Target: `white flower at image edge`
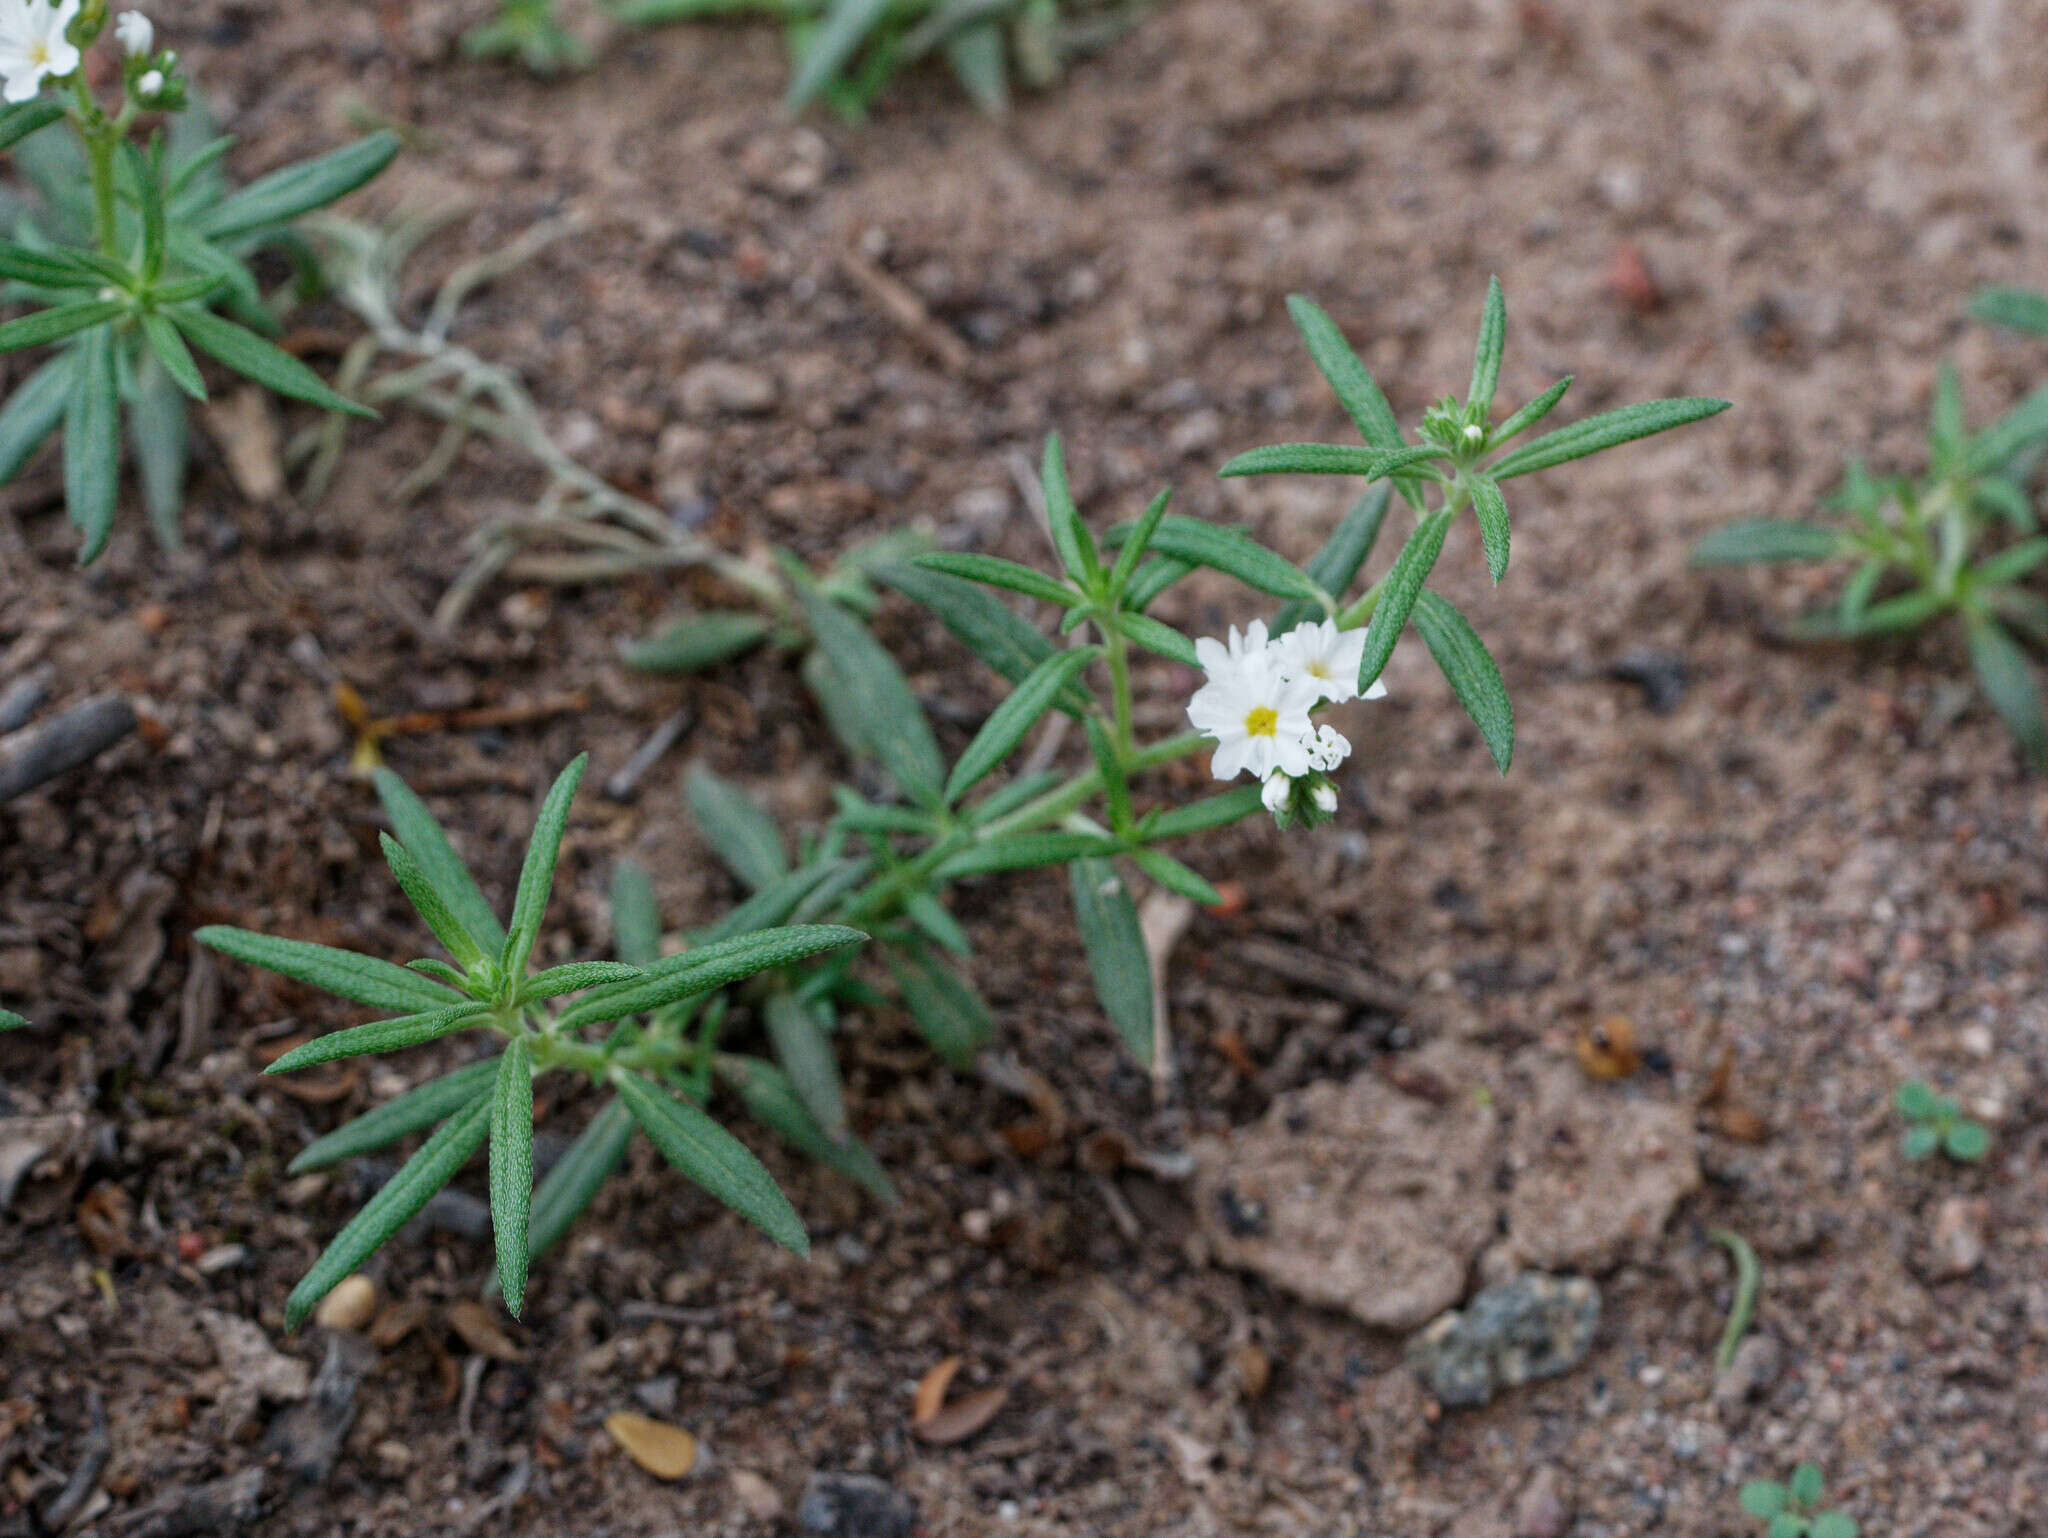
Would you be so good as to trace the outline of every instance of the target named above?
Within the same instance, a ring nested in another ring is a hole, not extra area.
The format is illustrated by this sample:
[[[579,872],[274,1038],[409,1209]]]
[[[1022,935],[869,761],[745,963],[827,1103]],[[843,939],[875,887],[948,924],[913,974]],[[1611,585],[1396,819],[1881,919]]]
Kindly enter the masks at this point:
[[[129,56],[138,56],[150,53],[154,45],[154,28],[149,18],[141,12],[131,10],[120,13],[114,25],[114,33]]]
[[[1363,628],[1343,632],[1332,620],[1298,625],[1272,645],[1283,667],[1317,682],[1323,698],[1341,704],[1360,697],[1357,682],[1363,659],[1366,635]],[[1384,682],[1377,680],[1361,697],[1370,700],[1384,698],[1387,692]]]
[[[67,28],[77,17],[82,0],[66,0],[54,6],[46,0],[0,0],[0,78],[4,78],[4,99],[10,103],[23,103],[38,96],[45,78],[66,78],[79,68],[80,52],[65,36]]]
[[[1242,644],[1233,629],[1229,650],[1211,639],[1197,643],[1208,681],[1190,700],[1188,716],[1198,731],[1217,740],[1211,771],[1218,780],[1232,780],[1247,769],[1262,781],[1278,770],[1293,778],[1310,772],[1318,734],[1309,714],[1321,697],[1316,681],[1287,673],[1263,646],[1264,626],[1254,623]]]

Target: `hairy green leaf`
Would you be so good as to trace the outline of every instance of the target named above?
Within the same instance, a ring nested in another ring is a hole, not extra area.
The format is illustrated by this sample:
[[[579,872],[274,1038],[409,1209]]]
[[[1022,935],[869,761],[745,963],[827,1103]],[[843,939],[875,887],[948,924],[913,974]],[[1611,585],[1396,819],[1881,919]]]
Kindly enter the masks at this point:
[[[379,1008],[413,1011],[443,1009],[461,997],[453,991],[414,972],[382,960],[314,943],[287,939],[224,926],[209,926],[196,931],[194,939],[239,960],[274,971],[337,996]]]
[[[1133,861],[1150,877],[1164,887],[1205,907],[1220,907],[1224,900],[1221,893],[1205,878],[1191,868],[1155,849],[1139,848],[1131,852]]]
[[[976,1053],[993,1034],[994,1022],[987,1005],[956,970],[937,957],[927,954],[907,956],[892,953],[888,959],[907,1008],[926,1041],[952,1066],[961,1070],[970,1066]]]
[[[1171,809],[1147,820],[1143,827],[1148,842],[1156,842],[1203,833],[1235,823],[1262,810],[1261,785],[1251,782],[1179,808]]]
[[[1568,375],[1558,381],[1520,408],[1490,434],[1490,442],[1495,445],[1503,444],[1543,419],[1558,404],[1573,382],[1573,376]]]
[[[885,1205],[893,1206],[897,1199],[892,1182],[868,1148],[851,1137],[838,1141],[828,1135],[806,1108],[787,1077],[775,1065],[756,1058],[732,1057],[719,1059],[719,1071],[751,1114],[803,1153],[852,1180]]]
[[[645,969],[639,965],[605,961],[567,963],[547,969],[527,979],[518,992],[521,1003],[541,1002],[603,984],[636,980],[645,975]]]
[[[1532,440],[1491,466],[1489,472],[1496,481],[1539,471],[1626,443],[1719,414],[1732,403],[1712,398],[1680,398],[1638,404],[1603,413]]]
[[[1464,616],[1443,597],[1426,589],[1419,594],[1412,613],[1412,620],[1449,683],[1478,727],[1500,771],[1506,773],[1513,755],[1514,721],[1510,697],[1492,656]]]
[[[1691,563],[1696,566],[1766,562],[1825,560],[1844,554],[1850,542],[1840,531],[1821,525],[1790,520],[1758,519],[1731,524],[1713,531],[1701,540],[1692,553]]]
[[[1367,444],[1382,451],[1402,446],[1400,426],[1382,392],[1330,316],[1311,301],[1299,295],[1287,299],[1289,313],[1310,351],[1312,357]]]
[[[60,352],[39,367],[11,393],[0,413],[0,484],[10,481],[46,441],[65,415],[72,390],[74,353]]]
[[[644,969],[660,958],[661,922],[651,879],[643,866],[630,859],[621,859],[614,869],[610,900],[614,952],[625,962]]]
[[[760,615],[742,611],[709,611],[680,618],[646,638],[622,647],[621,658],[629,666],[646,671],[673,674],[693,672],[716,665],[749,650],[765,641],[773,631],[772,623]]]
[[[803,51],[784,98],[784,109],[792,113],[800,112],[824,93],[886,16],[891,0],[833,0],[822,24]]]
[[[533,1191],[533,1124],[532,1059],[525,1037],[514,1037],[501,1058],[493,1094],[489,1133],[489,1190],[499,1287],[510,1313],[517,1319],[522,1311],[529,1264],[528,1233]]]
[[[125,314],[131,305],[126,298],[118,297],[78,301],[39,310],[0,325],[0,353],[51,343],[112,321]]]
[[[943,796],[950,805],[1002,763],[1072,682],[1102,653],[1099,647],[1081,647],[1057,653],[1035,669],[997,706],[961,756],[947,782]]]
[[[366,1153],[435,1124],[487,1095],[498,1071],[496,1058],[479,1061],[423,1084],[379,1106],[307,1146],[288,1166],[287,1174],[296,1175],[327,1168],[348,1158]]]
[[[75,346],[72,386],[64,420],[63,455],[67,515],[83,536],[77,562],[84,567],[98,557],[110,539],[118,498],[121,462],[119,381],[115,337],[111,327],[99,327],[86,334]]]
[[[715,856],[752,891],[759,891],[788,873],[789,867],[782,834],[775,824],[743,791],[702,764],[693,762],[686,771],[684,783],[685,802]]]
[[[1043,458],[1041,476],[1052,541],[1068,576],[1083,586],[1091,583],[1099,573],[1099,559],[1094,543],[1081,519],[1070,488],[1061,437],[1054,432],[1048,436]]]
[[[764,1025],[778,1061],[805,1107],[830,1138],[837,1142],[847,1136],[848,1122],[840,1078],[830,1039],[811,1010],[789,992],[777,991],[769,996],[762,1007]]]
[[[1985,695],[2036,766],[2048,766],[2048,716],[2044,714],[2037,672],[2018,642],[1995,619],[1974,616],[1968,626],[1970,658],[1978,681]]]
[[[403,891],[430,928],[459,965],[468,968],[485,959],[487,954],[480,942],[465,928],[415,859],[401,843],[387,834],[380,833],[380,843],[389,866]]]
[[[320,1036],[280,1056],[265,1069],[268,1074],[281,1074],[350,1057],[391,1052],[429,1043],[456,1031],[487,1023],[489,1010],[483,1002],[470,1002],[358,1026]]]
[[[37,97],[25,102],[8,105],[0,109],[0,152],[10,148],[22,140],[64,117],[66,109],[62,100],[53,95]]]
[[[1115,852],[1115,845],[1095,835],[1054,831],[1017,833],[969,847],[940,862],[933,873],[934,880],[945,881],[966,876],[1064,863],[1076,858]]]
[[[1241,530],[1176,515],[1165,515],[1158,519],[1149,544],[1162,555],[1216,569],[1260,591],[1284,598],[1302,598],[1319,602],[1322,594],[1300,570]],[[1106,542],[1115,547],[1135,532],[1130,525],[1111,530]]]
[[[1129,640],[1145,648],[1191,667],[1200,666],[1194,644],[1178,631],[1148,615],[1124,611],[1117,614],[1113,621],[1117,629]]]
[[[1374,448],[1302,442],[1267,445],[1239,454],[1227,462],[1218,473],[1225,478],[1281,474],[1368,476],[1385,460],[1386,451]]]
[[[577,1000],[559,1018],[558,1027],[565,1030],[642,1013],[820,953],[865,940],[863,932],[837,925],[808,925],[774,929],[719,940],[665,959],[647,968],[639,979],[598,987]]]
[[[800,1255],[809,1254],[809,1242],[800,1219],[768,1172],[752,1153],[699,1107],[675,1098],[636,1073],[621,1073],[614,1078],[621,1098],[632,1116],[666,1159],[688,1178],[762,1230],[774,1241]]]
[[[1375,682],[1387,664],[1441,550],[1454,514],[1441,508],[1425,517],[1418,525],[1385,578],[1367,630],[1358,684],[1361,692]]]
[[[1511,543],[1511,526],[1504,498],[1496,483],[1482,475],[1471,481],[1471,494],[1491,577],[1496,584],[1504,577],[1509,563]]]
[[[578,755],[559,775],[545,798],[531,834],[515,896],[513,912],[500,960],[500,971],[509,978],[523,979],[530,953],[537,938],[552,889],[556,864],[573,799],[588,762],[588,753]]]
[[[919,556],[911,564],[924,569],[1013,591],[1065,607],[1082,600],[1083,595],[1069,584],[1025,566],[999,557],[960,552],[936,552]]]
[[[1497,389],[1504,346],[1506,319],[1504,296],[1498,277],[1490,278],[1476,346],[1474,364],[1467,402],[1482,425],[1490,418],[1492,403]]]
[[[402,142],[396,133],[384,130],[322,156],[294,164],[257,179],[206,211],[197,221],[198,232],[216,241],[288,223],[301,215],[330,204],[378,176],[399,152]]]
[[[166,312],[191,343],[235,371],[281,395],[352,416],[374,418],[377,413],[334,392],[305,364],[250,331],[202,309],[179,307]]]
[[[911,892],[903,898],[905,916],[921,931],[943,949],[962,956],[971,955],[972,947],[964,931],[939,899],[931,892]]]
[[[1154,1049],[1153,995],[1149,965],[1136,908],[1121,874],[1109,860],[1097,858],[1074,860],[1069,873],[1076,918],[1097,995],[1129,1052],[1142,1064],[1151,1065]]]
[[[860,750],[875,759],[912,800],[935,801],[944,778],[944,761],[923,711],[897,665],[862,624],[838,604],[806,585],[798,593],[818,644],[811,658],[825,669],[834,706],[858,735]]]
[[[461,1169],[487,1135],[491,1100],[483,1095],[448,1119],[393,1178],[385,1184],[340,1232],[288,1297],[285,1313],[286,1330],[295,1332],[322,1298],[379,1248]]]

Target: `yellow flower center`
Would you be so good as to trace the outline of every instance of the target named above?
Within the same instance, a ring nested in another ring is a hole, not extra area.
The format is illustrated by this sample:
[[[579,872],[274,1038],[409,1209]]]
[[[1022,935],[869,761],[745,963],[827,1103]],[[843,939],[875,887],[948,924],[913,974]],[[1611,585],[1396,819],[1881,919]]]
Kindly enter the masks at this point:
[[[28,50],[29,61],[34,65],[47,68],[51,63],[50,49],[47,40],[40,40],[31,41]]]
[[[1245,718],[1244,726],[1247,736],[1262,736],[1271,737],[1277,734],[1277,713],[1269,707],[1261,705],[1251,710]]]

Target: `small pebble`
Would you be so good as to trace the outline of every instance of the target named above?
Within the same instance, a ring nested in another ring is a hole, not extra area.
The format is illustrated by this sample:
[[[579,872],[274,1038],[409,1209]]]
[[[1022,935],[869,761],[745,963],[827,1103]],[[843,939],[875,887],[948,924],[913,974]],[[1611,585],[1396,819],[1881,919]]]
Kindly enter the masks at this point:
[[[1934,1222],[1928,1254],[1928,1274],[1935,1280],[1959,1279],[1974,1271],[1984,1257],[1987,1244],[1988,1204],[1980,1199],[1951,1196],[1941,1203]]]
[[[379,1301],[377,1285],[368,1277],[357,1272],[345,1278],[317,1304],[314,1317],[316,1325],[329,1329],[355,1331],[365,1328],[376,1313]]]
[[[918,1523],[917,1502],[882,1479],[864,1475],[832,1473],[813,1474],[805,1488],[796,1517],[797,1531],[812,1538],[910,1538]]]
[[[1515,1538],[1563,1538],[1570,1528],[1574,1513],[1562,1477],[1554,1466],[1546,1465],[1537,1469],[1527,1482],[1515,1504],[1514,1519]]]
[[[1751,1334],[1742,1341],[1727,1369],[1717,1376],[1713,1391],[1714,1401],[1725,1406],[1739,1405],[1766,1392],[1782,1372],[1783,1352],[1775,1336]]]

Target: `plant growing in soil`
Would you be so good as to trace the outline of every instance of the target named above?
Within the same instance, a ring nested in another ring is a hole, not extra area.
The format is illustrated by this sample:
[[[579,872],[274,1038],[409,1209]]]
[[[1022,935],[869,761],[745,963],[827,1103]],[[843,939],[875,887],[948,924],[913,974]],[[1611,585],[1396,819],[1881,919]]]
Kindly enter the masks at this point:
[[[963,1064],[989,1035],[993,1016],[954,963],[971,951],[943,896],[957,880],[1037,866],[1066,866],[1076,921],[1100,1003],[1129,1051],[1156,1068],[1158,1030],[1151,974],[1134,894],[1133,874],[1202,905],[1222,901],[1213,884],[1165,848],[1267,810],[1282,827],[1326,823],[1338,807],[1333,772],[1351,745],[1322,715],[1331,707],[1385,693],[1378,677],[1411,619],[1504,772],[1513,756],[1513,711],[1497,666],[1463,615],[1425,585],[1453,518],[1475,503],[1496,579],[1506,568],[1508,527],[1497,483],[1724,410],[1715,400],[1666,401],[1604,414],[1488,458],[1556,405],[1566,380],[1495,428],[1490,414],[1506,325],[1498,283],[1489,288],[1468,402],[1445,401],[1424,418],[1421,444],[1407,445],[1383,396],[1325,314],[1301,299],[1292,308],[1316,359],[1373,447],[1289,445],[1236,459],[1225,474],[1298,471],[1361,475],[1370,488],[1316,556],[1300,567],[1238,530],[1171,514],[1164,492],[1136,520],[1093,535],[1072,499],[1060,440],[1048,441],[1041,476],[1055,566],[1050,572],[980,553],[935,552],[866,573],[926,607],[1012,688],[950,767],[909,683],[842,593],[835,599],[792,557],[781,560],[807,650],[801,671],[829,726],[855,759],[880,767],[890,791],[881,801],[842,785],[835,815],[807,859],[791,867],[785,835],[736,790],[700,768],[692,773],[687,800],[715,853],[778,919],[789,911],[871,930],[889,961],[901,999],[932,1046]],[[870,1006],[875,992],[838,957],[792,969],[791,1002],[769,1017],[778,1059],[822,1125],[843,1126],[844,1110],[829,1039],[843,1010]],[[1151,612],[1169,588],[1206,566],[1279,603],[1277,612],[1222,640],[1189,638]],[[1205,681],[1187,707],[1193,731],[1142,742],[1135,728],[1134,667],[1146,652],[1201,670]],[[734,612],[681,621],[639,652],[640,661],[682,670],[765,639],[773,622]],[[1065,775],[1035,764],[1003,784],[992,779],[1048,716],[1081,728],[1089,756]],[[1188,805],[1145,804],[1145,776],[1204,752],[1217,779],[1254,781]],[[1352,596],[1387,518],[1397,488],[1423,515],[1389,573]],[[1064,646],[988,590],[1051,606]]]
[[[2048,556],[2029,485],[2048,441],[2048,387],[2034,392],[1988,428],[1972,433],[1965,426],[1959,382],[1952,368],[1944,367],[1935,387],[1928,432],[1928,469],[1922,477],[1873,477],[1854,461],[1828,506],[1850,517],[1850,524],[1764,518],[1732,524],[1710,534],[1694,549],[1694,565],[1805,561],[1854,563],[1834,602],[1799,618],[1792,630],[1801,639],[1826,641],[1903,635],[1951,618],[1961,625],[1978,686],[2037,766],[2048,766],[2048,719],[2027,645],[2048,646],[2048,600],[2021,584]],[[1980,297],[1975,313],[2010,323],[2047,319],[2017,301],[2026,297],[2008,289]]]
[[[157,48],[150,21],[131,10],[109,25],[104,0],[0,0],[0,68],[8,104],[0,113],[0,148],[9,148],[36,199],[15,205],[11,240],[0,241],[0,298],[30,307],[0,327],[0,353],[50,346],[56,349],[0,407],[0,483],[12,478],[61,427],[66,511],[81,535],[80,564],[97,559],[112,534],[126,439],[153,528],[164,544],[176,545],[188,439],[187,402],[208,398],[194,349],[281,395],[357,414],[369,414],[329,389],[307,366],[263,337],[277,326],[247,260],[258,248],[284,240],[297,216],[332,202],[377,175],[397,152],[397,137],[382,133],[231,191],[219,164],[233,140],[212,136],[190,100],[177,53]],[[109,105],[90,85],[84,55],[109,31],[121,49],[118,99]]]
[[[766,929],[745,906],[678,956],[660,959],[645,906],[630,889],[618,917],[624,961],[574,962],[530,971],[573,796],[587,761],[580,756],[558,777],[541,808],[521,872],[509,923],[501,923],[429,811],[393,774],[380,774],[379,791],[398,835],[381,840],[392,874],[449,956],[398,965],[345,950],[215,925],[197,932],[199,942],[352,1001],[395,1013],[392,1017],[319,1037],[284,1054],[268,1067],[272,1073],[423,1044],[459,1031],[486,1029],[504,1038],[503,1052],[420,1086],[325,1137],[302,1154],[293,1169],[315,1169],[433,1126],[432,1136],[338,1235],[287,1299],[287,1326],[296,1329],[323,1296],[364,1262],[487,1142],[499,1288],[514,1316],[521,1311],[531,1256],[557,1240],[622,1158],[635,1126],[684,1174],[788,1248],[806,1253],[804,1225],[758,1159],[703,1109],[714,1066],[735,1081],[744,1101],[775,1123],[777,1085],[760,1067],[714,1060],[704,1041],[715,1038],[718,1006],[700,1007],[714,991],[792,961],[852,946],[865,936],[844,926],[808,924]],[[582,1075],[614,1095],[536,1189],[533,1180],[533,1081],[550,1070]]]
[[[750,17],[782,23],[793,64],[784,107],[796,113],[821,100],[849,119],[859,119],[898,73],[935,56],[942,57],[963,89],[987,113],[998,115],[1007,110],[1013,80],[1040,90],[1055,83],[1070,58],[1101,46],[1134,23],[1145,0],[606,0],[606,7],[622,24],[653,25],[679,21]],[[587,51],[560,23],[554,0],[501,0],[497,17],[467,34],[464,47],[473,57],[514,57],[536,73],[550,74],[587,64]]]
[[[1901,1085],[1894,1096],[1895,1107],[1908,1123],[1902,1145],[1905,1156],[1916,1161],[1928,1158],[1938,1151],[1958,1162],[1979,1162],[1987,1156],[1992,1142],[1986,1127],[1964,1116],[1957,1101],[1937,1093],[1928,1083],[1915,1080]]]
[[[1841,1509],[1818,1510],[1824,1496],[1824,1480],[1821,1470],[1812,1463],[1798,1465],[1789,1482],[1758,1480],[1747,1482],[1739,1492],[1739,1502],[1746,1513],[1765,1522],[1764,1538],[1856,1538],[1860,1528],[1854,1519]]]

